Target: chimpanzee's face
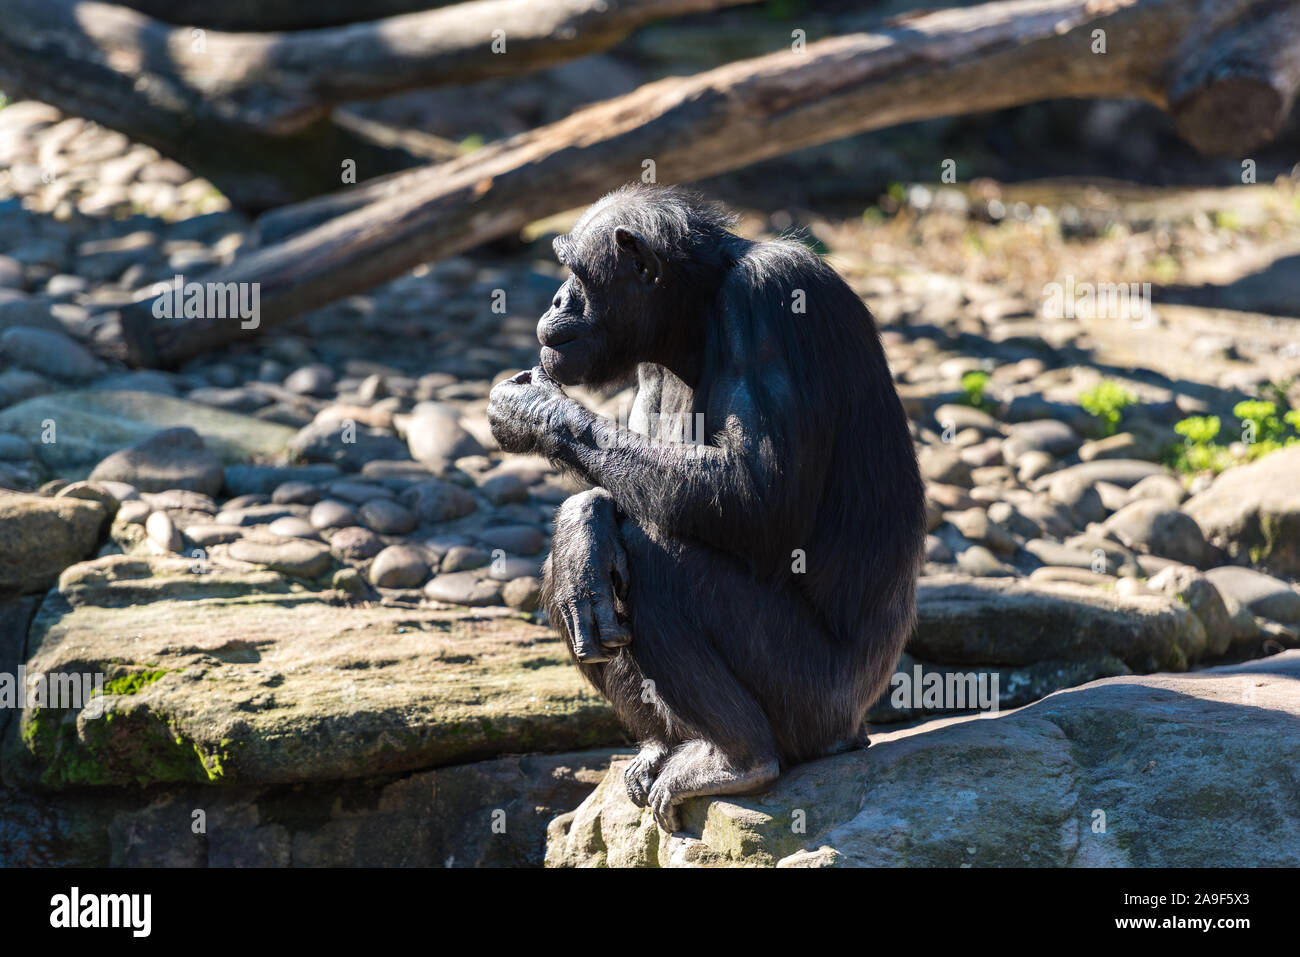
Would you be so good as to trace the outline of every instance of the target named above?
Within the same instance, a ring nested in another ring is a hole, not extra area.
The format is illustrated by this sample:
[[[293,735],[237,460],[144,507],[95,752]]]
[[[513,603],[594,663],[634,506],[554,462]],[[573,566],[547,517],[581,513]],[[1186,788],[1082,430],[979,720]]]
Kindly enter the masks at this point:
[[[639,235],[627,229],[595,223],[556,239],[554,246],[559,260],[570,268],[571,276],[558,290],[548,311],[540,318],[536,332],[542,347],[540,361],[547,374],[562,384],[601,385],[629,376],[639,362],[650,360],[659,331],[663,272],[660,258]]]

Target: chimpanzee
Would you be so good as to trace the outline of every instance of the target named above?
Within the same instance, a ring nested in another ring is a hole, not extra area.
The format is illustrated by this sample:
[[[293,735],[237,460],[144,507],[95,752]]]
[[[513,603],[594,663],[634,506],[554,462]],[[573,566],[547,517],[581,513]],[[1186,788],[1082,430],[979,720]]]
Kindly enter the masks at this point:
[[[726,212],[682,189],[629,186],[601,198],[553,248],[570,273],[539,322],[540,365],[494,386],[487,409],[493,433],[504,451],[541,454],[593,485],[558,508],[552,550],[544,570],[543,605],[584,675],[610,702],[642,747],[624,775],[629,796],[670,832],[678,826],[677,804],[687,797],[758,790],[791,765],[862,744],[864,713],[883,690],[914,623],[916,582],[924,543],[924,494],[907,422],[870,312],[837,273],[803,245],[792,241],[753,242],[734,234]],[[565,394],[562,385],[602,386],[632,379],[639,385],[627,428],[595,415]],[[703,440],[679,441],[703,421]]]

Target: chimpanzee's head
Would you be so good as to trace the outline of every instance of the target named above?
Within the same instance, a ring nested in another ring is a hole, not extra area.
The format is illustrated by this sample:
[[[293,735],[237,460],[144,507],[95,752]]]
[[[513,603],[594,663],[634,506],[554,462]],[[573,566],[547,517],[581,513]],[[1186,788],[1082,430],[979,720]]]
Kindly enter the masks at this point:
[[[601,385],[629,377],[641,361],[668,364],[702,338],[705,317],[735,253],[736,244],[743,242],[728,231],[730,219],[716,208],[679,189],[628,186],[604,197],[583,213],[569,234],[554,240],[555,255],[572,272],[537,325],[537,334],[542,347],[540,361],[547,374],[562,384]]]

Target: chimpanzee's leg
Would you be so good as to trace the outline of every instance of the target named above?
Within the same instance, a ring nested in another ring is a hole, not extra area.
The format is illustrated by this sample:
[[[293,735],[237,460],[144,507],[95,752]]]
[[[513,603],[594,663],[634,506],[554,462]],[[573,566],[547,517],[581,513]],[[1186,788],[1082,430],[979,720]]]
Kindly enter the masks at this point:
[[[557,534],[546,586],[553,625],[568,637],[565,624],[576,617],[555,602],[553,577],[589,552],[593,539],[615,536],[626,557],[626,605],[631,642],[603,663],[578,662],[582,671],[644,745],[625,775],[629,795],[638,805],[650,801],[664,827],[676,825],[674,806],[687,796],[755,790],[774,778],[779,768],[825,754],[855,739],[865,706],[864,687],[880,682],[845,660],[842,648],[826,634],[810,606],[792,590],[780,591],[753,579],[735,559],[701,544],[660,539],[624,517],[614,529],[587,515],[600,529],[574,536]],[[574,553],[565,554],[571,542],[583,543]]]

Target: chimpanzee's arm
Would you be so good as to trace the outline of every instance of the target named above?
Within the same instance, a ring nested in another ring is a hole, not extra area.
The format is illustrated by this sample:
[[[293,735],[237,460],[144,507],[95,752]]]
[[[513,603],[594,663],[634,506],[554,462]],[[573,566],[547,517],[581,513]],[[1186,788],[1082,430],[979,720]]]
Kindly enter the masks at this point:
[[[557,424],[544,453],[607,490],[622,511],[643,523],[650,523],[670,533],[690,536],[734,553],[745,549],[744,532],[766,525],[786,489],[776,458],[779,443],[761,430],[746,383],[735,380],[723,384],[724,427],[709,443],[657,442],[596,415],[568,398],[560,408]]]

